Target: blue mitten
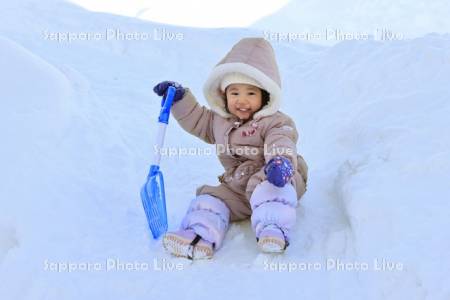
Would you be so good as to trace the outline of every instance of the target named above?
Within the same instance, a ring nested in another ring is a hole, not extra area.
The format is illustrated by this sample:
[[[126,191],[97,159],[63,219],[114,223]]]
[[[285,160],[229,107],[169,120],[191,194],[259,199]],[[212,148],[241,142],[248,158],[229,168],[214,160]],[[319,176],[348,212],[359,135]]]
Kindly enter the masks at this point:
[[[171,81],[163,81],[159,83],[153,88],[153,90],[158,96],[162,96],[166,93],[169,86],[172,86],[176,88],[176,90],[174,98],[174,102],[178,101],[182,99],[185,93],[185,90],[179,83]]]
[[[294,171],[290,160],[282,156],[276,156],[269,161],[265,166],[264,171],[266,175],[268,181],[278,187],[284,187],[286,183],[290,181],[290,180],[294,174]]]

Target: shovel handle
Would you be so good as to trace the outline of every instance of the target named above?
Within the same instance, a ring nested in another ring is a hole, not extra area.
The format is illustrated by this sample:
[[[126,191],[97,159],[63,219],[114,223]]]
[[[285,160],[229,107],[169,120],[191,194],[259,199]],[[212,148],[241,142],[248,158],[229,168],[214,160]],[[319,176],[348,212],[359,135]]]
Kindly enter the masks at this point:
[[[174,98],[176,92],[176,88],[172,86],[169,86],[167,91],[163,98],[162,105],[160,113],[158,120],[161,123],[169,124],[168,123],[170,113],[170,111]]]
[[[176,88],[170,85],[167,91],[163,98],[162,103],[160,114],[158,119],[159,125],[157,132],[156,137],[155,145],[156,149],[153,159],[152,164],[159,167],[161,155],[161,150],[163,146],[164,142],[165,134],[170,114],[170,110],[173,102],[176,91]]]

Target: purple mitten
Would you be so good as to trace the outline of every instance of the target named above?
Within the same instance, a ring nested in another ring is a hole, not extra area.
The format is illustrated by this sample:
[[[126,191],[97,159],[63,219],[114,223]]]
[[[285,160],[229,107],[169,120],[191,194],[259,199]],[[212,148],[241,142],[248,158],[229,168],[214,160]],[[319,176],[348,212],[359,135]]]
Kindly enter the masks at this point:
[[[291,179],[294,174],[294,171],[291,162],[286,158],[282,156],[276,156],[270,160],[265,166],[264,171],[269,182],[278,187],[284,187],[287,182]]]
[[[185,90],[179,83],[171,81],[163,81],[159,83],[153,88],[153,91],[159,96],[164,96],[169,86],[172,86],[176,88],[176,90],[174,98],[174,102],[181,100],[184,96]]]

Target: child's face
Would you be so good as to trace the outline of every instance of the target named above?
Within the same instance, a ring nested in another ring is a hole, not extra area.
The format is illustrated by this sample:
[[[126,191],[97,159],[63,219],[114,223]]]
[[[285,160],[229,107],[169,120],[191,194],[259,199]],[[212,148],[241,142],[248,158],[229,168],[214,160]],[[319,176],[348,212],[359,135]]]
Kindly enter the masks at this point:
[[[237,117],[242,120],[247,120],[251,118],[255,112],[256,112],[261,108],[262,102],[262,94],[261,90],[257,87],[252,85],[246,84],[231,84],[226,88],[227,106],[229,112]]]

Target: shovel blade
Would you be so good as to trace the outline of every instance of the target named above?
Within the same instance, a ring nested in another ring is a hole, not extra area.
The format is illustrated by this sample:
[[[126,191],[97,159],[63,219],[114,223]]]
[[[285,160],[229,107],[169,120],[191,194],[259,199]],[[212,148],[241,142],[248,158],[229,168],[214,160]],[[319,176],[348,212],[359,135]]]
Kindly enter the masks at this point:
[[[166,232],[168,227],[166,207],[163,175],[161,171],[157,170],[159,171],[149,175],[147,181],[143,186],[140,193],[142,202],[147,219],[149,227],[152,233],[154,239],[158,239],[162,234]]]

